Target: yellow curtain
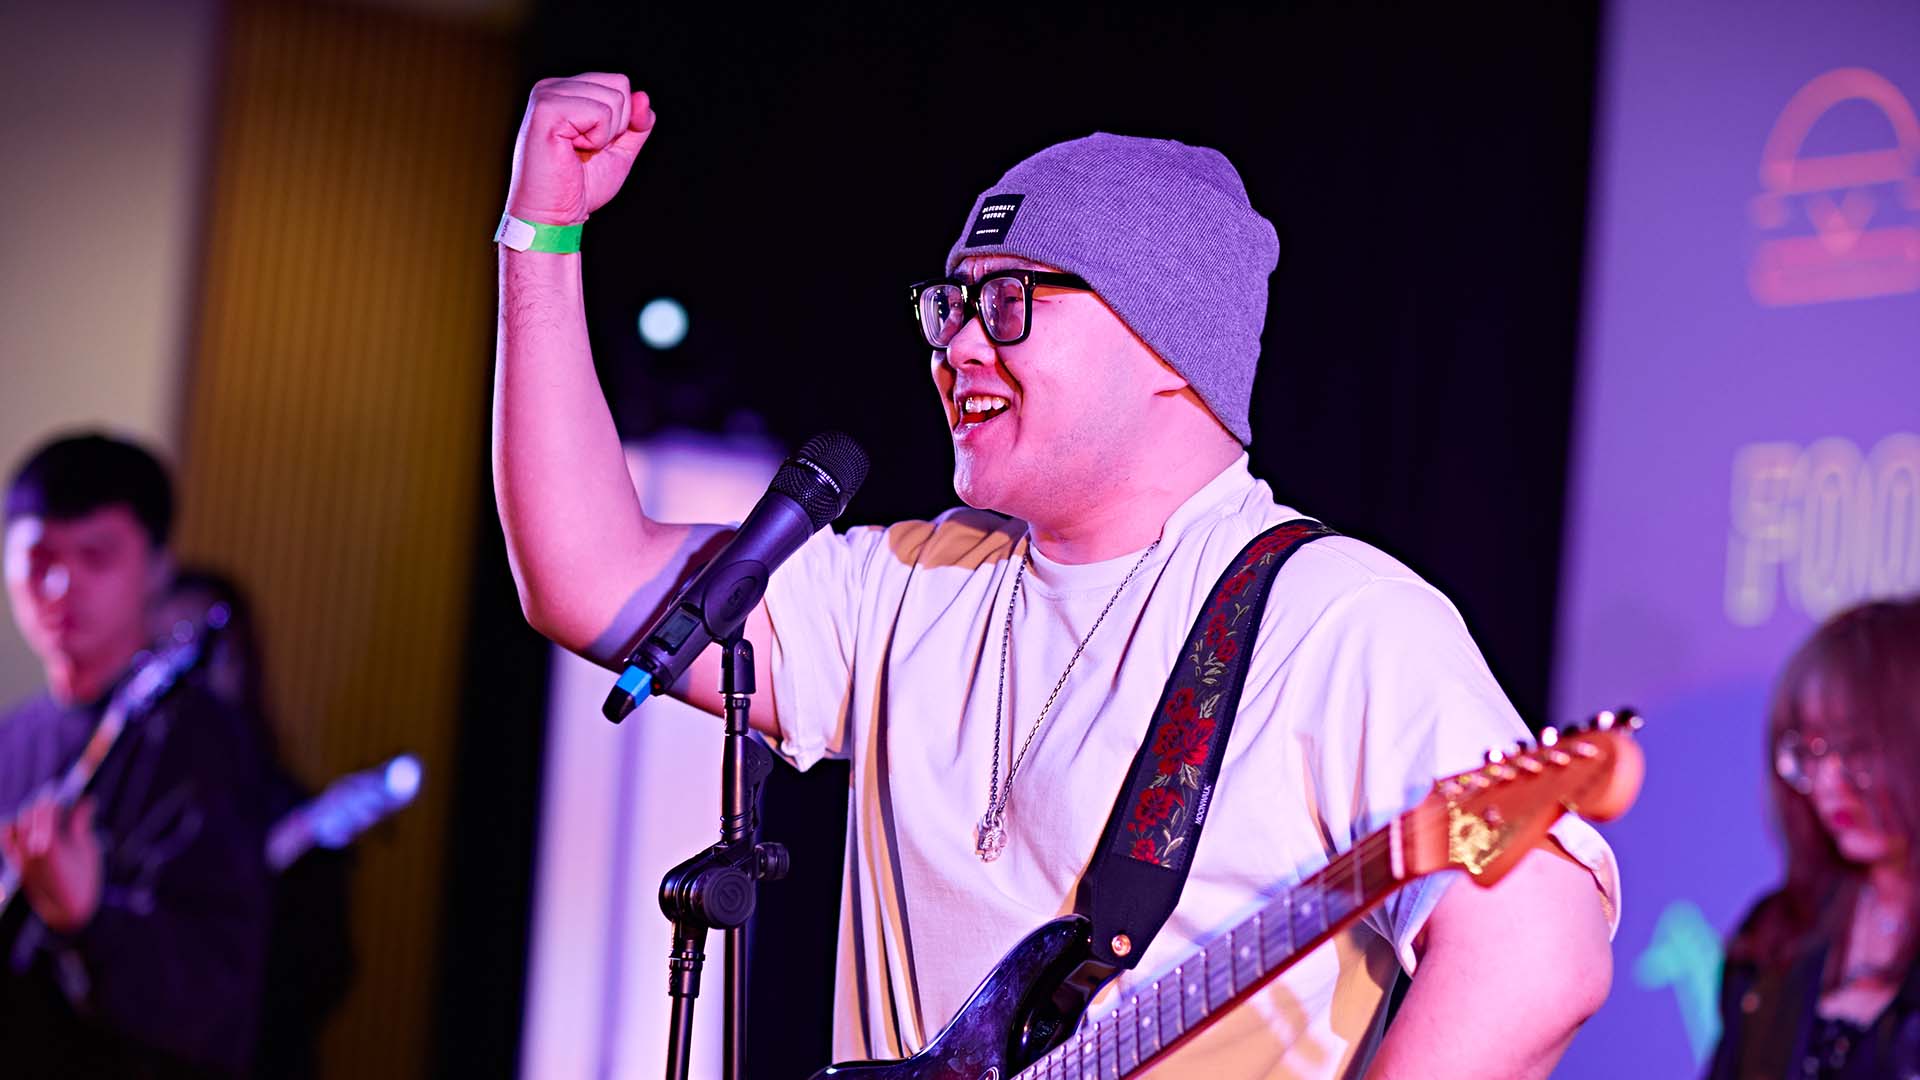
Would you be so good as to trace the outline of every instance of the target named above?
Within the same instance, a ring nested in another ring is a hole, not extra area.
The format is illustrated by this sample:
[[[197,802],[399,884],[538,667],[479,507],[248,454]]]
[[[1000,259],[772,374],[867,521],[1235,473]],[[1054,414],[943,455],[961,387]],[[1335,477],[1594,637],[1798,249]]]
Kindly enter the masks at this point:
[[[195,347],[184,407],[182,558],[231,572],[253,594],[266,651],[270,705],[286,759],[310,786],[406,748],[423,757],[428,780],[419,803],[362,844],[353,902],[359,975],[352,997],[325,1037],[326,1074],[360,1079],[423,1076],[431,1037],[438,914],[470,555],[482,487],[493,319],[491,232],[503,198],[517,92],[512,44],[505,27],[341,4],[237,2],[231,12],[212,153]]]

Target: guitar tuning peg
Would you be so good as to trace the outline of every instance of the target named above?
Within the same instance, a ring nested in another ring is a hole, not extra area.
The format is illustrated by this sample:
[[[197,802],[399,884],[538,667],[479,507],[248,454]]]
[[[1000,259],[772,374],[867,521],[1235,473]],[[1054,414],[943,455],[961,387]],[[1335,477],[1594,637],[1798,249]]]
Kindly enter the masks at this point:
[[[1630,731],[1639,731],[1644,725],[1644,719],[1635,711],[1629,708],[1624,708],[1620,711],[1623,716],[1626,725]]]
[[[1603,710],[1594,717],[1594,725],[1597,730],[1604,731],[1612,730],[1616,722],[1616,714],[1611,710]]]
[[[1542,747],[1552,748],[1559,742],[1560,734],[1557,728],[1549,726],[1542,729],[1539,736],[1539,742]]]
[[[1490,764],[1499,764],[1505,762],[1508,754],[1497,748],[1486,750],[1484,757],[1485,763]]]

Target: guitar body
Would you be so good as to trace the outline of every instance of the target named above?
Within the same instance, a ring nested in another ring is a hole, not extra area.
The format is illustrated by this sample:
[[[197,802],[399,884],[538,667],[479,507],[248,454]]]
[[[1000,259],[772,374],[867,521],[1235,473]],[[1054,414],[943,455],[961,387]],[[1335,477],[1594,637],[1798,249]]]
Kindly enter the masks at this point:
[[[1098,984],[1077,986],[1075,975],[1090,955],[1088,919],[1072,914],[1042,925],[1009,951],[983,981],[957,1016],[928,1046],[907,1060],[888,1062],[851,1062],[834,1065],[815,1074],[814,1080],[1009,1080],[1072,1032]],[[1112,972],[1098,974],[1101,983]]]

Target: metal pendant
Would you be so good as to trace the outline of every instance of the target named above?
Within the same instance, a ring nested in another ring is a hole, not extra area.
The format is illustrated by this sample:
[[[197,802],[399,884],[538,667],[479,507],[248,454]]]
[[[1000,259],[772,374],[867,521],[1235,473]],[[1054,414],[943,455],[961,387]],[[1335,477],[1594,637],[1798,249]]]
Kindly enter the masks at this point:
[[[1006,847],[1007,837],[1003,819],[1001,815],[990,812],[980,819],[976,826],[976,851],[983,862],[992,862],[1000,856]]]

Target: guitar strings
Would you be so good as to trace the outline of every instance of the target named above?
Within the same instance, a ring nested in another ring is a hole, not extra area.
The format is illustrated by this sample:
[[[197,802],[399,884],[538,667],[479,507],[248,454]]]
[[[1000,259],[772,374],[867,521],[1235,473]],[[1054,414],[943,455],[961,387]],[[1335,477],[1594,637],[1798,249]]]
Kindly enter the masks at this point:
[[[1390,852],[1395,841],[1394,820],[1399,822],[1402,843],[1411,834],[1445,820],[1450,807],[1430,805],[1424,799],[1363,838],[1346,851],[1335,854],[1324,866],[1285,889],[1250,919],[1244,921],[1200,947],[1195,954],[1208,969],[1209,997],[1211,993],[1213,950],[1256,919],[1284,911],[1289,941],[1294,941],[1292,922],[1298,909],[1292,905],[1298,893],[1310,885],[1324,897],[1330,893],[1351,894],[1355,889],[1335,883],[1339,877],[1358,878],[1360,886],[1356,909],[1364,909],[1380,898],[1366,895],[1365,865],[1384,852]],[[1242,986],[1229,959],[1223,971],[1232,997],[1277,975],[1279,970],[1297,960],[1325,930],[1310,935],[1271,965],[1266,960],[1268,939],[1277,932],[1274,924],[1261,922],[1259,974]],[[1109,1025],[1077,1029],[1070,1037],[1023,1069],[1018,1078],[1041,1075],[1059,1065],[1091,1038],[1097,1053],[1101,1037],[1117,1040],[1117,1029]],[[1160,1001],[1167,988],[1161,985],[1175,973],[1169,971],[1131,995],[1107,1019],[1129,1008],[1138,1016],[1143,998],[1157,1012],[1164,1012]],[[1389,893],[1435,871],[1391,878]],[[1140,1067],[1164,1053],[1164,1046],[1140,1055]],[[1182,1035],[1192,1027],[1186,1020],[1182,1001],[1179,1024]],[[1328,930],[1354,912],[1350,911],[1328,923]],[[1217,1010],[1209,1006],[1203,1017]],[[1503,786],[1514,780],[1497,781]]]

